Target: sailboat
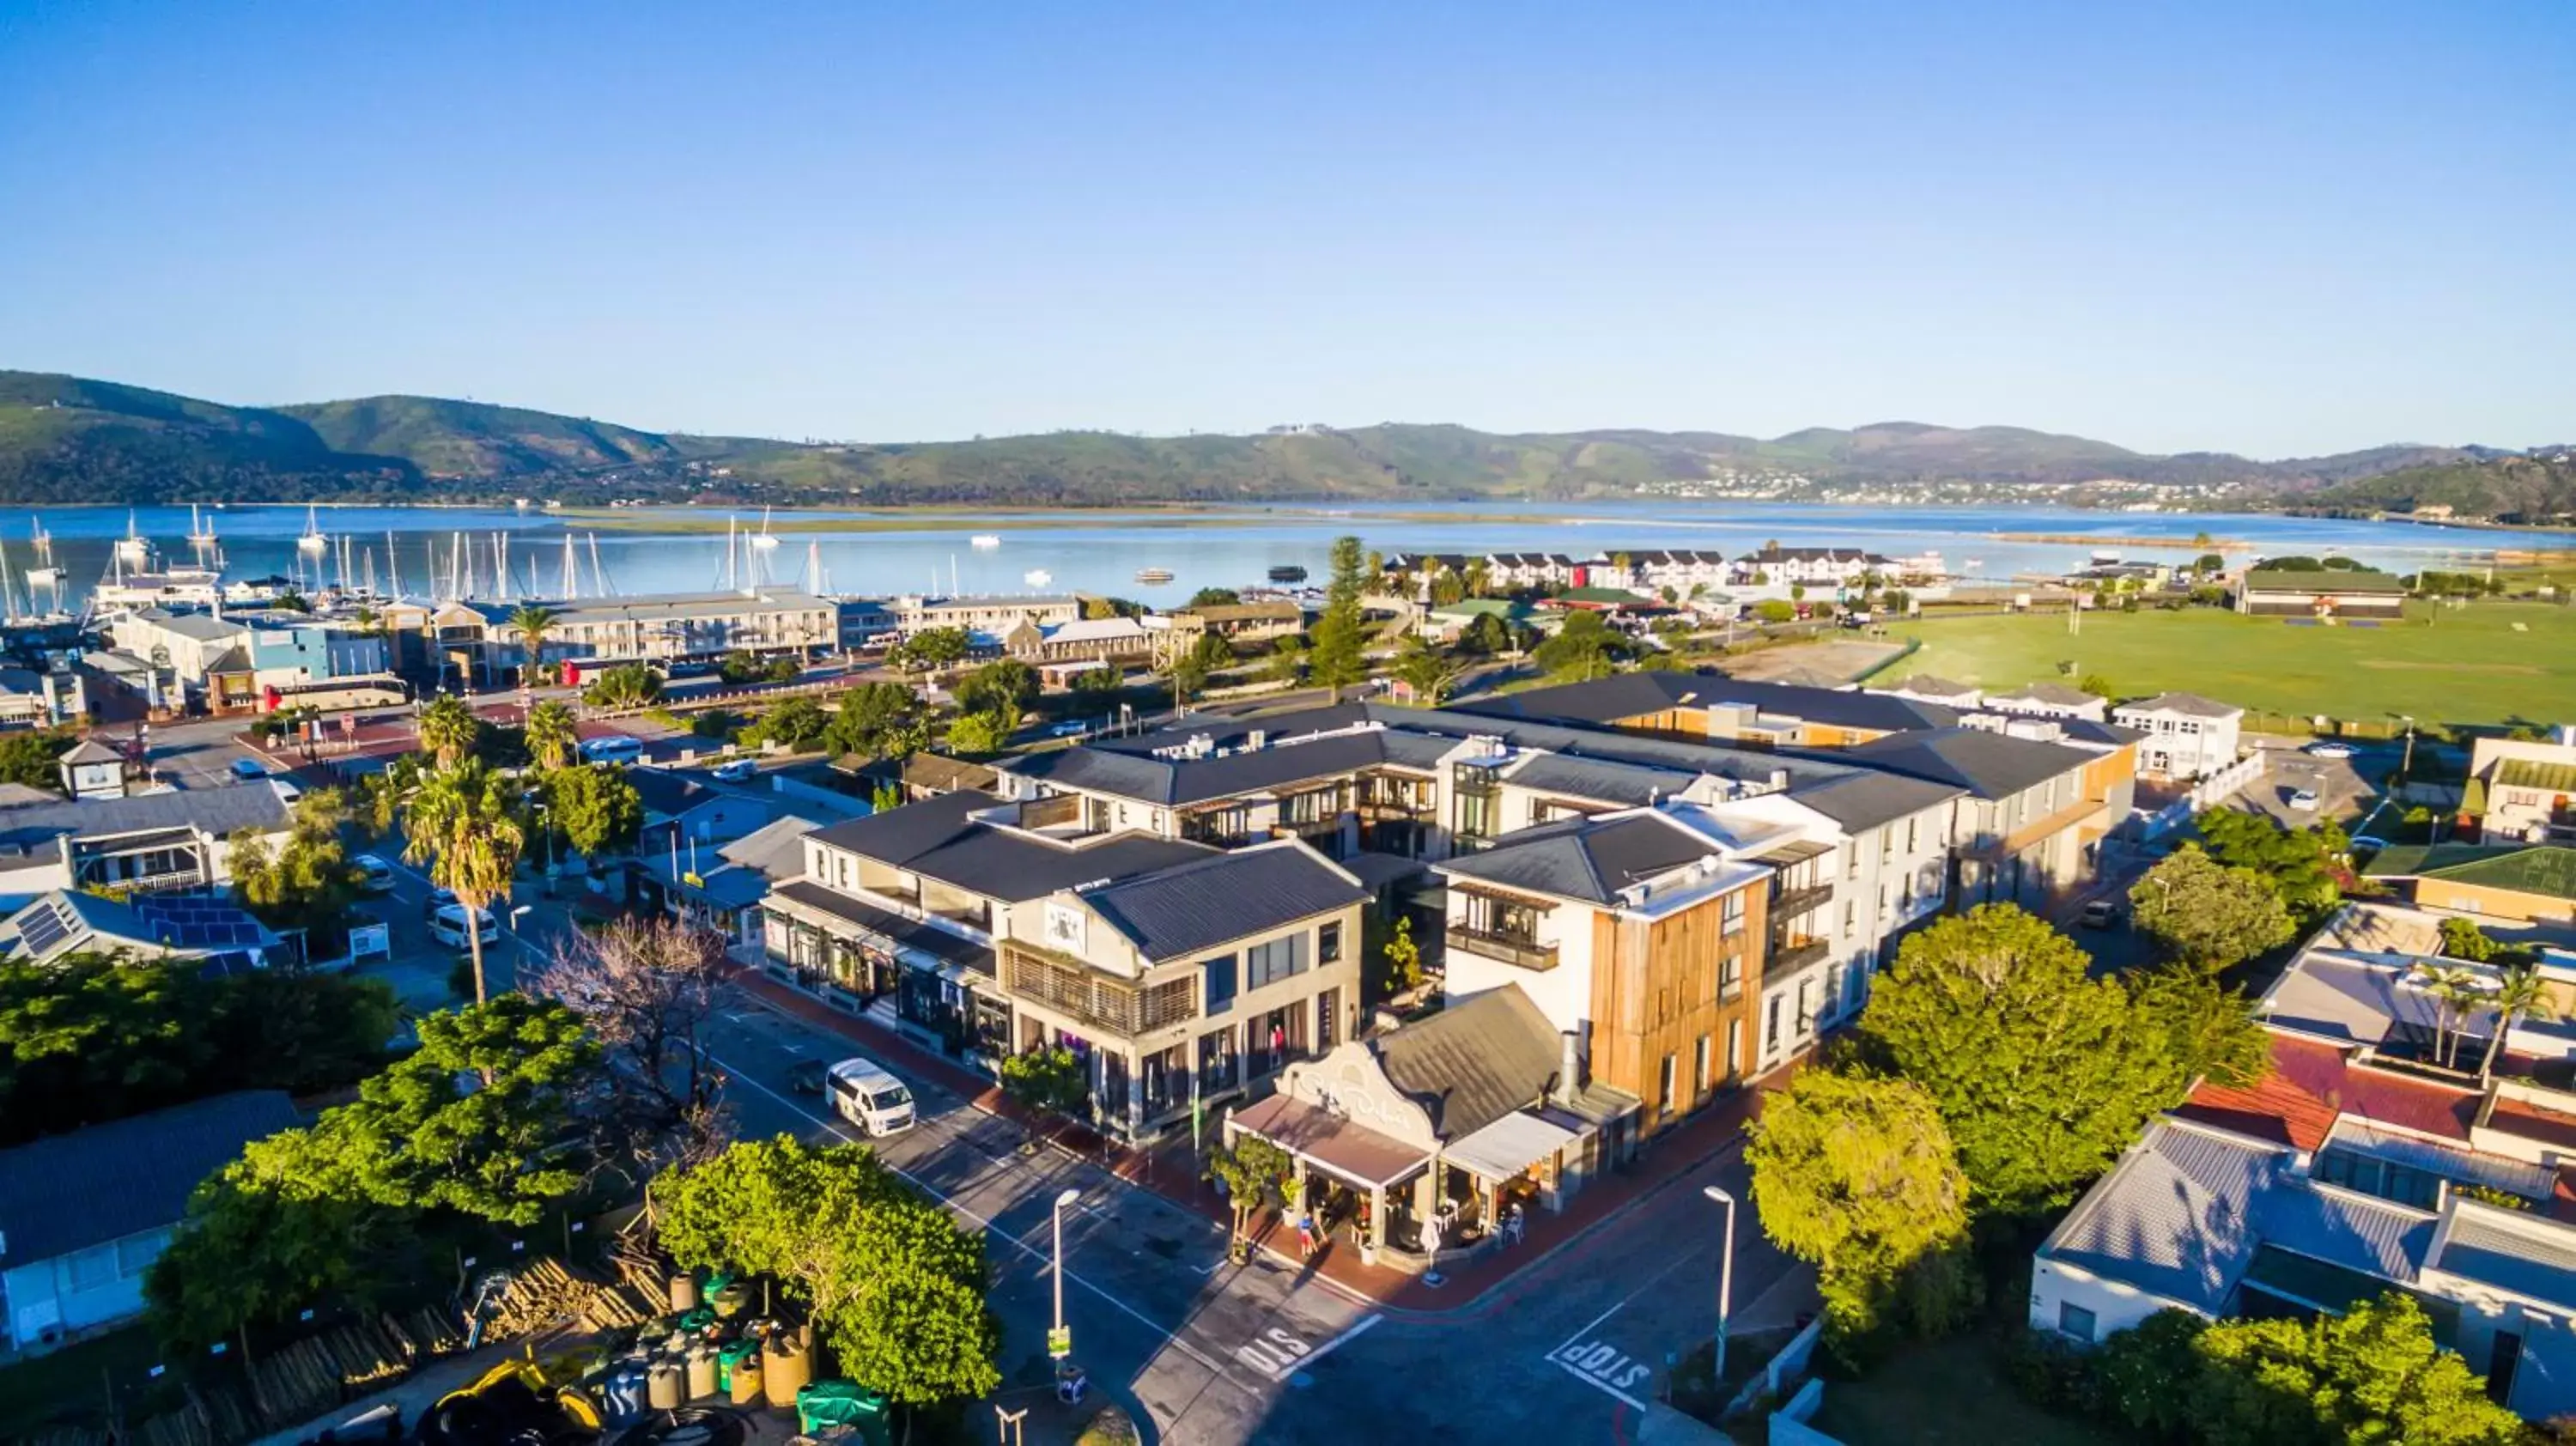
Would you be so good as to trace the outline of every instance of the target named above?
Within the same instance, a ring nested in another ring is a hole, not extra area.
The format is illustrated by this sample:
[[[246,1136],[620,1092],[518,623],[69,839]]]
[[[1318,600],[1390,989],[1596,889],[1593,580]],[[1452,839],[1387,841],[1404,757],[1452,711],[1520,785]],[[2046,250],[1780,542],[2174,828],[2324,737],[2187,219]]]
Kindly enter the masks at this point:
[[[187,540],[192,547],[200,551],[212,551],[217,540],[212,524],[203,517],[201,508],[196,504],[191,504],[191,527]]]
[[[770,533],[770,508],[764,506],[763,524],[760,533],[749,536],[748,544],[753,550],[764,552],[773,550],[779,546],[779,539]]]
[[[32,520],[32,541],[36,564],[25,571],[24,576],[31,588],[40,587],[56,592],[59,607],[59,590],[64,578],[64,571],[54,560],[50,537],[39,518]]]
[[[1002,544],[1001,536],[993,534],[977,534],[970,537],[970,546],[979,550],[987,550],[999,548]]]
[[[308,527],[297,540],[298,552],[318,557],[328,552],[330,539],[318,527],[318,514],[314,506],[308,505]]]
[[[129,567],[141,569],[149,566],[152,554],[152,544],[140,534],[135,512],[129,509],[129,533],[115,542],[115,559]]]

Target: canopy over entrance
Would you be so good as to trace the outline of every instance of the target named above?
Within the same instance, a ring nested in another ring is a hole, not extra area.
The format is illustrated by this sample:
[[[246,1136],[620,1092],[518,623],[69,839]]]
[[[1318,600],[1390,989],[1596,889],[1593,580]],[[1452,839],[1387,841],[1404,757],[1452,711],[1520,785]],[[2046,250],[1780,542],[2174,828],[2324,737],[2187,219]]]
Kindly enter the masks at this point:
[[[1430,1153],[1340,1116],[1284,1095],[1274,1095],[1232,1114],[1229,1129],[1252,1133],[1309,1163],[1362,1188],[1385,1188],[1427,1167]]]
[[[1576,1133],[1527,1111],[1515,1111],[1498,1119],[1445,1149],[1445,1160],[1489,1181],[1509,1181],[1579,1139]]]

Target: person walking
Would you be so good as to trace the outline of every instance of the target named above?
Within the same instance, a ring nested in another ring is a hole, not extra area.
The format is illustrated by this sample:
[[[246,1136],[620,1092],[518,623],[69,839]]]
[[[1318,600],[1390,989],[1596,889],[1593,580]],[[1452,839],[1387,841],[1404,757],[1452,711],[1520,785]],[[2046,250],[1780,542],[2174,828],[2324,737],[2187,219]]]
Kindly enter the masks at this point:
[[[1297,1222],[1301,1254],[1301,1260],[1311,1260],[1316,1247],[1315,1223],[1311,1212],[1301,1207]]]

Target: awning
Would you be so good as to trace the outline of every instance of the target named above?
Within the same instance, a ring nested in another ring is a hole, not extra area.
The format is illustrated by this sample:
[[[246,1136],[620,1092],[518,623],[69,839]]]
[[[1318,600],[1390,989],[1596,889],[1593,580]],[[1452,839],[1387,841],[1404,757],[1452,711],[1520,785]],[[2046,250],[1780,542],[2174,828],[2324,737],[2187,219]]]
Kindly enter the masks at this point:
[[[1448,1163],[1464,1168],[1489,1182],[1512,1179],[1579,1138],[1575,1132],[1525,1111],[1514,1111],[1447,1147],[1442,1154]]]
[[[1797,839],[1754,856],[1754,861],[1785,868],[1834,851],[1833,845]]]
[[[1274,1095],[1231,1114],[1231,1126],[1253,1133],[1308,1162],[1363,1187],[1388,1187],[1428,1165],[1430,1153],[1379,1132],[1285,1095]]]

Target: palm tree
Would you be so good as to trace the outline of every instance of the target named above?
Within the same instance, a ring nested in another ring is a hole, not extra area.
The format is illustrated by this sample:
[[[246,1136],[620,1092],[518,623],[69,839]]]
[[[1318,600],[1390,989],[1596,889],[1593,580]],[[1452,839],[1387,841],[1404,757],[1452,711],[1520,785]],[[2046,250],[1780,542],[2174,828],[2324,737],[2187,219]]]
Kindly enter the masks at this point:
[[[527,713],[526,740],[528,748],[541,769],[551,770],[567,766],[575,752],[578,742],[573,711],[566,703],[550,700],[536,705]]]
[[[2556,1021],[2562,1014],[2536,967],[2526,964],[2502,969],[2495,988],[2482,1002],[2495,1013],[2495,1024],[2479,1070],[2482,1085],[2492,1082],[2495,1064],[2508,1031],[2518,1019],[2532,1017]]]
[[[420,714],[416,728],[422,746],[434,755],[442,768],[453,767],[471,751],[481,728],[480,721],[460,698],[443,694],[431,701]]]
[[[408,836],[405,857],[424,866],[433,883],[452,892],[465,912],[477,1004],[488,1000],[480,932],[481,914],[497,900],[505,900],[526,839],[513,807],[515,783],[487,770],[479,760],[429,773],[407,802],[404,824]]]
[[[2430,961],[2418,961],[2413,970],[2425,994],[2433,1000],[2435,1008],[2435,1063],[2447,1068],[2453,1067],[2458,1039],[2458,1029],[2470,1005],[2482,1001],[2484,994],[2477,976],[2466,968],[2439,965]]]
[[[1490,568],[1484,559],[1478,558],[1467,563],[1461,578],[1467,597],[1480,597],[1485,595],[1490,582]]]
[[[537,604],[522,604],[509,616],[506,626],[520,637],[525,655],[520,675],[523,709],[527,707],[542,666],[542,655],[546,634],[562,617],[556,611]]]

